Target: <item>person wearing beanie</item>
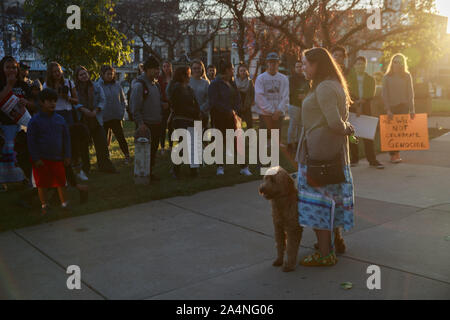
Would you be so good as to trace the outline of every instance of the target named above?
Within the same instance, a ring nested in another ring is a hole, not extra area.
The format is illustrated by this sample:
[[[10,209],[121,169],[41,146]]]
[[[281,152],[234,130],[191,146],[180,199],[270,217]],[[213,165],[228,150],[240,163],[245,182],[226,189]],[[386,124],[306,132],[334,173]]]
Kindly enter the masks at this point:
[[[157,78],[159,74],[159,62],[154,56],[149,56],[143,65],[143,74],[138,77],[132,86],[129,104],[137,127],[137,136],[148,136],[150,132],[151,142],[151,159],[150,159],[151,173],[155,164],[156,154],[161,134],[162,110],[162,98]],[[159,180],[152,172],[151,174],[151,180],[155,181]]]

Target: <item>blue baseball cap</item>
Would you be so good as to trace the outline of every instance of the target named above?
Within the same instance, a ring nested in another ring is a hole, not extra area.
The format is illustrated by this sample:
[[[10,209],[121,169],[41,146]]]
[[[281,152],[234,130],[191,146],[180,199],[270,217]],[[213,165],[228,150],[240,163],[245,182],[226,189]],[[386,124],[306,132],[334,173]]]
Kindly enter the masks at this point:
[[[272,52],[268,54],[266,58],[266,61],[273,60],[280,60],[278,54],[276,52]]]

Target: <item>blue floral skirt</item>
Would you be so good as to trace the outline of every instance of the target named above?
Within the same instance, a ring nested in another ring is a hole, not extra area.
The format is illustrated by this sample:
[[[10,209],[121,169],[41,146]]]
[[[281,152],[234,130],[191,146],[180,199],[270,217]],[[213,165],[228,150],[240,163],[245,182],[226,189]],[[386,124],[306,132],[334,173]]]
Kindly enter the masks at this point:
[[[324,230],[333,230],[333,228],[340,227],[347,231],[351,229],[354,225],[354,202],[353,181],[349,165],[344,167],[344,171],[346,179],[345,183],[323,186],[325,187],[314,188],[308,185],[306,175],[307,169],[307,165],[299,165],[298,175],[298,203],[299,225]]]
[[[16,159],[16,154],[14,150],[14,144],[16,135],[20,129],[20,126],[16,125],[0,125],[0,136],[4,143],[0,153],[0,183],[18,182],[23,181],[25,177],[22,170],[17,166]]]

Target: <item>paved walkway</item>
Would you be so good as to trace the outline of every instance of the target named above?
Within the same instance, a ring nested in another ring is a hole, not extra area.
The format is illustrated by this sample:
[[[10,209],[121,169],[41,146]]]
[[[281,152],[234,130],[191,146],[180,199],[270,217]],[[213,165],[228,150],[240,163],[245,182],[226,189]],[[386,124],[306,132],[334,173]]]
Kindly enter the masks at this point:
[[[450,117],[433,117],[433,116],[428,118],[428,127],[431,128],[435,128],[450,129]]]
[[[356,204],[356,227],[345,236],[348,252],[339,258],[339,263],[333,268],[307,268],[299,266],[294,273],[284,273],[271,265],[275,255],[275,250],[269,204],[257,194],[258,181],[204,192],[188,197],[178,197],[17,230],[0,233],[0,298],[43,299],[384,299],[450,299],[450,241],[446,240],[450,233],[450,134],[432,141],[430,150],[426,152],[403,152],[404,164],[392,165],[387,162],[387,155],[380,155],[379,159],[387,163],[384,171],[373,169],[362,163],[353,172],[357,195]],[[81,267],[82,289],[71,291],[66,288],[67,275],[65,271],[68,265],[77,265]],[[368,290],[366,286],[368,266],[374,264],[381,267],[381,290]],[[310,253],[315,240],[312,230],[305,230],[300,256]],[[344,282],[353,282],[353,289],[345,290],[339,286]]]

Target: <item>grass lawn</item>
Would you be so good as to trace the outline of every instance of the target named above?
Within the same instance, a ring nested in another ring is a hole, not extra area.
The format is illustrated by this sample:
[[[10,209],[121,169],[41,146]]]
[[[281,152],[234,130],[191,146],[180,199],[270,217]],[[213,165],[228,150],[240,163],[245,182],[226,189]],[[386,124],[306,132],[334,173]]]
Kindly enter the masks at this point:
[[[92,168],[89,178],[88,184],[90,188],[88,203],[80,205],[78,191],[71,188],[67,189],[72,209],[70,213],[66,214],[54,206],[55,214],[44,217],[40,216],[40,205],[37,196],[33,200],[34,210],[27,210],[17,205],[20,195],[24,188],[21,184],[8,184],[8,191],[0,193],[0,204],[2,208],[0,215],[0,231],[22,227],[60,219],[70,216],[78,216],[111,209],[125,207],[149,201],[177,196],[190,195],[202,191],[256,180],[261,178],[254,165],[249,166],[254,175],[250,177],[246,177],[239,174],[240,169],[239,165],[226,165],[225,170],[225,175],[221,177],[216,177],[216,166],[201,167],[197,178],[188,178],[189,168],[183,165],[182,171],[182,179],[177,181],[172,178],[170,172],[171,164],[170,155],[157,156],[154,173],[162,180],[147,186],[134,184],[133,173],[133,163],[124,166],[123,156],[114,137],[110,149],[111,158],[120,174],[106,174],[96,171],[96,159],[91,147],[91,156]],[[125,133],[130,149],[131,158],[134,156],[134,145],[133,141],[134,123],[124,122]],[[295,165],[289,163],[288,159],[281,153],[280,164],[290,171],[295,171]],[[282,141],[286,141],[288,122],[286,120],[282,133]]]
[[[445,116],[450,116],[450,100],[446,99],[433,99],[432,102],[432,115],[435,116],[440,116],[438,115]]]
[[[83,215],[116,208],[125,207],[140,203],[177,196],[191,195],[201,191],[257,180],[261,178],[254,165],[249,167],[255,175],[248,177],[244,177],[239,174],[240,167],[236,165],[225,166],[225,175],[221,177],[216,177],[216,166],[201,167],[198,178],[187,178],[188,168],[182,167],[183,178],[177,181],[172,178],[169,172],[171,166],[168,153],[163,157],[158,156],[155,168],[155,174],[162,180],[147,186],[135,185],[133,178],[133,164],[125,165],[117,142],[114,138],[110,148],[112,161],[120,172],[119,174],[106,174],[96,171],[95,155],[91,157],[92,169],[88,184],[90,188],[88,203],[80,205],[78,192],[71,188],[67,189],[72,208],[71,212],[67,214],[56,208],[54,214],[42,217],[39,210],[40,206],[37,195],[34,199],[35,210],[28,210],[16,205],[25,188],[20,184],[14,184],[8,185],[8,191],[0,193],[0,231],[23,227],[70,217]],[[133,140],[134,124],[130,122],[125,122],[125,132],[130,148],[131,157],[135,154]],[[289,160],[281,150],[280,165],[291,172],[296,170],[296,165]],[[434,129],[430,129],[430,139],[448,131]],[[282,132],[282,142],[286,143],[288,121],[285,121]],[[379,154],[379,138],[377,138],[376,145]],[[364,150],[360,147],[361,157],[364,157]]]

